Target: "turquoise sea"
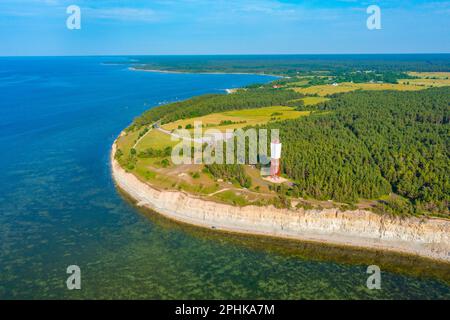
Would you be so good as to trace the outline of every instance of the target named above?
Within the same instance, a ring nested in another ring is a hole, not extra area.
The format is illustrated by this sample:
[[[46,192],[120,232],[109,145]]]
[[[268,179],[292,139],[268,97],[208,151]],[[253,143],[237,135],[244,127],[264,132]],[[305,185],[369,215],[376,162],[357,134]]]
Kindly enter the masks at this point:
[[[450,266],[420,259],[378,252],[359,251],[280,240],[220,233],[170,222],[154,213],[139,211],[116,190],[110,175],[109,154],[111,145],[115,138],[135,117],[150,107],[207,93],[224,93],[224,89],[239,87],[252,83],[271,81],[272,77],[254,75],[196,74],[173,74],[131,71],[126,64],[102,63],[111,60],[126,61],[126,57],[89,57],[85,58],[0,58],[0,256],[0,299],[78,299],[82,298],[157,299],[377,299],[450,299]],[[66,267],[77,264],[81,269],[82,290],[69,291],[66,287]],[[382,270],[382,290],[366,289],[367,265],[379,265]]]

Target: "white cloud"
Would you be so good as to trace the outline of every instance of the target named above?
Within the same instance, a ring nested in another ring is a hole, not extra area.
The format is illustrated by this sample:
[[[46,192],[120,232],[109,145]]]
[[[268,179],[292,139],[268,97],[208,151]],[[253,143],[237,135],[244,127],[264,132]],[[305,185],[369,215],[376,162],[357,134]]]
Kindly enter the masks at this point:
[[[130,21],[153,22],[161,20],[161,15],[155,11],[151,9],[141,8],[130,8],[118,7],[116,8],[107,8],[103,9],[97,8],[87,8],[82,11],[86,11],[86,15],[95,18],[100,19],[117,20]]]

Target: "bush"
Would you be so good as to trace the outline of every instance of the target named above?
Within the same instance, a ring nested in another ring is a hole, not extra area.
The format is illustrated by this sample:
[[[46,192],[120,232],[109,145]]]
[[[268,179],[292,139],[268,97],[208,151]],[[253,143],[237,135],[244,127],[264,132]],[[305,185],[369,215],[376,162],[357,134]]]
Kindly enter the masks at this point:
[[[163,168],[167,168],[170,164],[169,160],[168,159],[164,159],[161,161],[161,165]]]

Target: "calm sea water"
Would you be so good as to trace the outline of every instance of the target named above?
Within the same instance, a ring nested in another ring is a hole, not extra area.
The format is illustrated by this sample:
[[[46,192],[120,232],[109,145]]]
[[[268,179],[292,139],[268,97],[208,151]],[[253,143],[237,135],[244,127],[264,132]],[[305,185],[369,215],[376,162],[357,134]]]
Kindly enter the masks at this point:
[[[2,152],[0,159],[0,299],[67,298],[275,298],[279,299],[322,298],[450,298],[447,269],[428,262],[378,253],[364,253],[282,241],[216,233],[170,222],[150,212],[139,212],[117,192],[111,179],[108,159],[111,143],[120,132],[133,118],[152,106],[205,93],[214,93],[256,82],[268,81],[273,78],[253,75],[209,75],[167,74],[129,71],[125,65],[104,65],[101,58],[1,58],[0,63],[0,144]],[[371,291],[366,288],[367,264],[382,264],[382,290]],[[66,290],[66,267],[74,264],[80,266],[82,274],[82,291]],[[415,270],[411,265],[420,266]]]

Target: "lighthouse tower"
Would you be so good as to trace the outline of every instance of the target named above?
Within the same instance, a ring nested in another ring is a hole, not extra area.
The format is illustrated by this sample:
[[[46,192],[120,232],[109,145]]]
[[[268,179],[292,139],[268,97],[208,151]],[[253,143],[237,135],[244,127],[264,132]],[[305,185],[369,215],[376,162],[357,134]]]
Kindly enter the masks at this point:
[[[281,142],[277,139],[274,139],[271,143],[271,161],[270,174],[272,178],[272,179],[276,180],[280,177],[281,169],[280,165],[281,153],[282,146]]]

